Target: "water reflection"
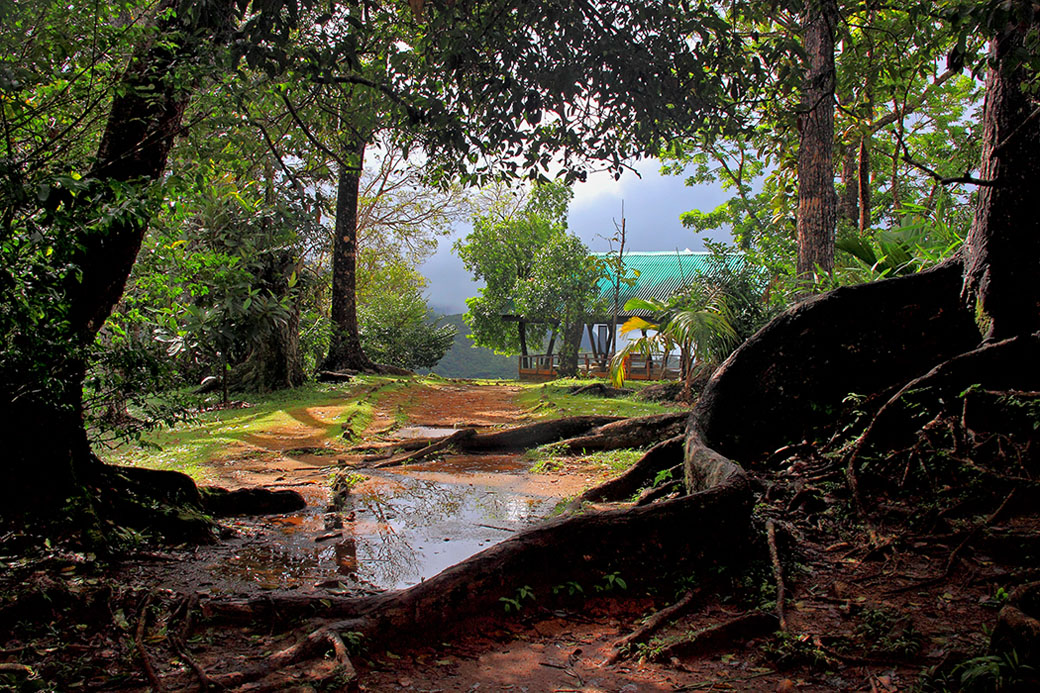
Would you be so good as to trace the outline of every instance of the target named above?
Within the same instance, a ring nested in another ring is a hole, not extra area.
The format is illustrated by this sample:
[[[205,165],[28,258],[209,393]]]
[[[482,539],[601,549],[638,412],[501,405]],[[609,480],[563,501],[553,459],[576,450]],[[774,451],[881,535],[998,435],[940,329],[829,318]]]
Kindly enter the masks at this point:
[[[266,586],[273,583],[282,589],[313,589],[316,585],[350,590],[403,588],[415,584],[505,538],[526,525],[547,515],[559,499],[516,490],[524,486],[522,474],[517,474],[527,466],[520,458],[468,458],[414,468],[367,471],[370,479],[348,496],[341,513],[346,519],[342,528],[329,532],[318,507],[303,515],[267,520],[267,525],[279,539],[245,546],[231,558],[213,568],[226,578],[244,579]]]

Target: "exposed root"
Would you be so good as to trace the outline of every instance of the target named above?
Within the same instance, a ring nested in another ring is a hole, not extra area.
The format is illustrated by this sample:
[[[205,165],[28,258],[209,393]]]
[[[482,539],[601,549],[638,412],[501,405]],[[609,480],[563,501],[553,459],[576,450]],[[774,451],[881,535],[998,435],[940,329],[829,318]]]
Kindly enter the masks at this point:
[[[345,369],[340,371],[320,370],[316,375],[317,382],[330,383],[340,383],[352,381],[358,372],[350,369]]]
[[[590,502],[618,501],[629,498],[640,489],[651,484],[659,472],[682,462],[683,448],[684,442],[682,436],[675,436],[659,443],[646,452],[640,460],[618,477],[587,490],[577,499],[577,503]]]
[[[392,457],[384,461],[376,463],[373,468],[383,468],[397,466],[424,459],[436,453],[474,437],[477,432],[473,429],[461,429],[445,437],[428,444],[424,447],[404,454]]]
[[[642,447],[681,434],[689,414],[682,412],[631,418],[606,424],[597,427],[585,434],[560,441],[559,446],[567,452],[576,453],[587,451]]]
[[[153,666],[151,658],[146,649],[143,641],[147,623],[148,609],[155,595],[154,590],[145,597],[139,610],[134,642],[136,650],[141,660],[142,667],[154,691],[160,692],[164,690]]]
[[[291,646],[273,654],[260,664],[249,668],[209,677],[211,684],[225,688],[235,688],[262,679],[271,674],[322,654],[331,648],[335,667],[328,677],[334,676],[338,677],[342,687],[337,690],[350,691],[358,691],[357,674],[349,657],[346,646],[338,633],[332,627],[324,627],[312,632],[303,639]]]
[[[186,645],[179,637],[171,636],[169,639],[171,646],[178,658],[188,665],[192,670],[198,680],[201,690],[206,691],[212,690],[218,687],[216,683],[209,677],[205,671],[189,653]]]
[[[672,495],[681,493],[683,489],[683,483],[679,477],[652,488],[648,488],[641,492],[636,500],[635,505],[640,506],[647,505]],[[681,474],[681,465],[677,465],[674,469],[677,474]]]
[[[860,438],[848,461],[848,466],[854,466],[862,455],[873,446],[891,448],[893,441],[905,440],[908,434],[924,428],[920,423],[901,415],[902,401],[910,394],[928,389],[933,390],[928,399],[941,402],[953,397],[974,385],[990,389],[1009,390],[1024,387],[1035,389],[1040,378],[1035,369],[1023,368],[1024,364],[1036,363],[1040,356],[1040,336],[1032,335],[1027,337],[1017,337],[985,345],[958,355],[939,364],[923,375],[909,381],[892,396],[876,413]]]
[[[737,644],[743,644],[750,640],[768,635],[776,631],[778,623],[775,615],[762,612],[751,612],[700,631],[690,638],[669,645],[661,649],[653,658],[657,661],[669,661],[673,658],[706,656],[723,650],[733,649]]]
[[[952,550],[947,558],[942,573],[937,576],[886,591],[885,595],[894,595],[938,584],[950,578],[953,574],[964,551],[976,538],[981,530],[994,524],[1006,512],[1015,496],[1017,489],[1012,489],[997,509],[983,521],[976,524],[960,543]]]
[[[628,635],[614,642],[612,646],[614,651],[606,661],[607,665],[612,665],[631,654],[631,647],[646,642],[663,627],[686,614],[699,602],[695,601],[698,593],[692,590],[687,592],[677,603],[659,611],[653,615],[639,628]]]
[[[522,451],[550,443],[556,443],[566,439],[584,435],[597,428],[623,419],[613,416],[575,416],[565,418],[540,421],[500,431],[479,434],[466,442],[465,451],[472,452]],[[639,419],[628,419],[624,421],[635,422]]]
[[[429,438],[393,443],[380,447],[355,448],[359,451],[371,451],[377,455],[367,459],[374,461],[389,450],[400,452],[420,451],[420,455],[404,455],[390,458],[376,467],[391,466],[418,459],[452,444],[465,453],[479,453],[528,450],[542,445],[555,444],[565,451],[574,453],[584,451],[642,447],[655,443],[663,438],[672,439],[680,434],[689,414],[683,413],[671,413],[641,417],[625,418],[611,416],[577,416],[536,422],[498,431],[479,433],[471,429],[463,429],[445,438]]]

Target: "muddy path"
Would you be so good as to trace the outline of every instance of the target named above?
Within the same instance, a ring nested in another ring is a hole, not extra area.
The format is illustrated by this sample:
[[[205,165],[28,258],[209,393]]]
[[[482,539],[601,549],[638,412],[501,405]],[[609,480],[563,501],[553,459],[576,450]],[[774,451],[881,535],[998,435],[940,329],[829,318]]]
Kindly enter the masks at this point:
[[[375,385],[345,393],[341,402],[308,407],[289,407],[278,424],[249,433],[207,462],[200,475],[209,483],[231,489],[253,486],[299,491],[307,501],[307,508],[295,514],[230,519],[224,542],[175,555],[176,561],[135,565],[132,577],[180,591],[205,595],[247,595],[259,593],[356,594],[407,587],[430,577],[549,515],[562,499],[573,497],[603,476],[574,466],[546,474],[531,473],[532,461],[522,455],[448,455],[399,468],[379,470],[365,468],[356,447],[375,443],[384,445],[418,436],[435,436],[462,426],[489,429],[525,422],[530,416],[516,402],[518,386],[412,382]],[[362,433],[344,436],[343,422],[357,398],[366,398],[374,404],[370,419]],[[330,514],[331,482],[335,474],[349,474],[353,486],[342,507]]]

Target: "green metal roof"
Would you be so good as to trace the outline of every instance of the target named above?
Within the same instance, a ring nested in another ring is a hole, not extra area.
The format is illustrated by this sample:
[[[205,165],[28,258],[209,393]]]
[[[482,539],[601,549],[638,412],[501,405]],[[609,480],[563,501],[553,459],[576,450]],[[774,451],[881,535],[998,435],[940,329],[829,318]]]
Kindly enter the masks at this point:
[[[626,252],[624,256],[625,276],[631,276],[635,269],[640,273],[633,286],[621,285],[619,305],[621,309],[628,300],[635,297],[645,300],[665,300],[688,284],[694,277],[710,271],[717,260],[710,252],[678,251],[648,252]],[[601,299],[612,307],[614,298],[613,275],[599,279],[598,286]],[[730,256],[729,262],[735,264],[744,262],[742,256]],[[615,253],[591,253],[598,258],[610,257]],[[646,311],[624,311],[624,314],[645,315]]]

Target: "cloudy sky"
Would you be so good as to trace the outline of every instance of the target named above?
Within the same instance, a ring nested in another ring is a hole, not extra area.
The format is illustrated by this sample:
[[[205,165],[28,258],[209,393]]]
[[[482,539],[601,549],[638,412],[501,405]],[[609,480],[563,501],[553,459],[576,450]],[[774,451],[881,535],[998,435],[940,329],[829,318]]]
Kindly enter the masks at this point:
[[[728,197],[721,189],[711,186],[686,187],[683,177],[660,175],[658,161],[646,160],[636,167],[640,175],[627,171],[617,182],[607,173],[591,174],[587,182],[576,184],[574,197],[569,212],[569,230],[579,236],[595,252],[609,249],[606,239],[614,234],[614,221],[620,222],[623,201],[626,220],[627,248],[634,251],[704,250],[703,238],[682,227],[679,221],[679,214],[692,209],[711,210]],[[453,238],[441,240],[438,250],[420,269],[430,282],[428,290],[429,303],[436,312],[446,314],[465,312],[465,298],[476,295],[481,285],[474,281],[452,250],[455,239],[466,235],[470,230],[468,223],[458,226]]]

